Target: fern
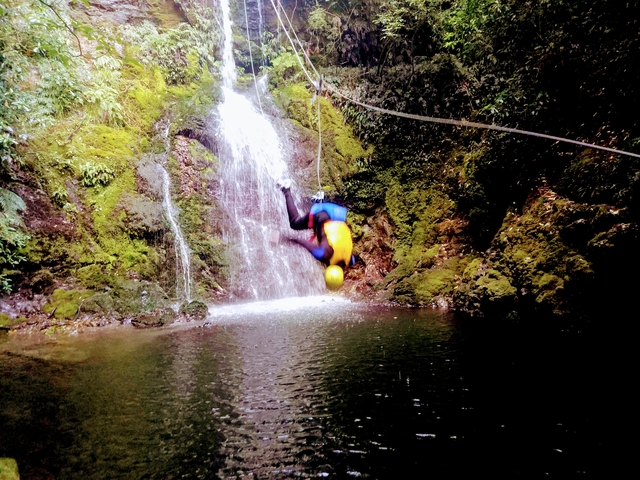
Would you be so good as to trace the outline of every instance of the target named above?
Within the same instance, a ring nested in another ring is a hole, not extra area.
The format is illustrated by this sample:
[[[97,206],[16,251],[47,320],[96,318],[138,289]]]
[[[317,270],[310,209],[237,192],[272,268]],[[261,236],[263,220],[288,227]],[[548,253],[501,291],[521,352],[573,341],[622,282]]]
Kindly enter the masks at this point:
[[[25,259],[20,252],[25,246],[30,237],[22,231],[23,222],[21,217],[17,212],[26,210],[25,204],[22,198],[8,190],[0,188],[0,266],[13,266],[19,263]],[[0,274],[0,290],[10,291],[10,283],[8,278],[4,274]]]
[[[92,163],[88,162],[81,165],[80,167],[82,178],[82,182],[83,186],[88,187],[107,186],[115,177],[114,171],[106,165],[101,163]]]

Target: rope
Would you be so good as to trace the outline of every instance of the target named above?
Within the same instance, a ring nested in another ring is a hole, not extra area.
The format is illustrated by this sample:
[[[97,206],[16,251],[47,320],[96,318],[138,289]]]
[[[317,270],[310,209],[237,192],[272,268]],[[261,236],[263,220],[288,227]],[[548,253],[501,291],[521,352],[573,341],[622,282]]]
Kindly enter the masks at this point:
[[[243,0],[244,5],[245,21],[249,52],[252,72],[254,81],[254,85],[259,106],[261,114],[264,116],[264,114],[261,101],[257,83],[257,79],[255,73],[254,64],[252,55],[250,35],[248,20],[247,7],[246,0]]]
[[[322,201],[324,197],[324,193],[322,189],[320,173],[320,168],[322,144],[321,113],[320,108],[320,98],[323,80],[323,77],[318,73],[313,64],[307,55],[294,29],[292,24],[283,7],[281,7],[284,15],[306,59],[311,66],[313,70],[318,76],[318,81],[315,83],[301,60],[295,45],[283,21],[278,8],[274,5],[274,0],[270,0],[275,11],[279,21],[291,45],[297,60],[300,66],[312,85],[316,88],[316,92],[318,123],[318,133],[319,137],[318,141],[317,158],[317,175],[319,190],[317,194],[312,198]]]
[[[305,68],[301,60],[291,37],[282,20],[279,10],[275,5],[274,0],[270,0],[275,12],[282,27],[292,47],[297,60],[301,68],[307,77],[311,84],[315,84],[313,79]]]
[[[316,94],[317,107],[318,123],[318,132],[319,138],[318,142],[317,159],[317,175],[318,179],[319,193],[322,189],[320,174],[321,149],[322,145],[321,113],[320,104],[322,85],[323,81],[323,77],[321,75],[318,82],[318,88]]]
[[[361,102],[341,93],[337,88],[325,80],[328,89],[346,100],[362,107],[385,114],[421,121],[465,127],[500,131],[509,133],[526,135],[561,142],[568,143],[580,146],[604,151],[620,155],[624,155],[637,158],[640,158],[640,154],[634,153],[561,137],[544,134],[536,132],[501,126],[493,124],[486,124],[461,120],[449,119],[405,113],[378,107]],[[309,73],[305,68],[301,60],[289,33],[283,22],[279,12],[275,5],[273,0],[271,2],[279,21],[292,47],[300,66],[312,85],[316,85]],[[302,47],[303,54],[316,73],[318,72]],[[296,37],[294,28],[285,12],[289,24]]]
[[[501,126],[493,124],[486,124],[461,120],[449,119],[411,114],[386,109],[366,104],[345,95],[340,92],[327,81],[327,88],[346,100],[362,107],[382,113],[415,120],[442,124],[446,124],[464,127],[493,130],[526,135],[562,142],[573,144],[589,148],[601,150],[616,154],[640,158],[640,154],[633,153],[580,141],[540,133],[536,132]]]
[[[307,62],[311,67],[315,74],[317,78],[320,78],[320,74],[316,69],[311,60],[307,54],[299,38],[296,33],[295,29],[283,6],[280,4],[281,9],[283,14],[287,21],[293,33],[293,34],[297,41],[301,51],[302,51]]]

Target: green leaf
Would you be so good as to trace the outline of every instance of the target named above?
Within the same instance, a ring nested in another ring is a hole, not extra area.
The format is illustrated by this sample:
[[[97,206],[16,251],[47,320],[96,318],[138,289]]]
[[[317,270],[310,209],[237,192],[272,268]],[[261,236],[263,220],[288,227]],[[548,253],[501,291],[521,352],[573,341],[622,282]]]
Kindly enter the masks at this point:
[[[6,189],[0,188],[0,214],[4,214],[11,224],[15,224],[22,225],[22,217],[16,212],[26,210],[26,206],[22,198],[14,193]]]

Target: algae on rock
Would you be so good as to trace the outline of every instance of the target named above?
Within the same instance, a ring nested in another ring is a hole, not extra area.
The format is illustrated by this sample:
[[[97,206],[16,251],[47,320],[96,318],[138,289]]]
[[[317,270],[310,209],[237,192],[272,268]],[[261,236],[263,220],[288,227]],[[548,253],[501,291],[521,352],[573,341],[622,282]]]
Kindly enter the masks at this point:
[[[186,2],[182,9],[192,21],[190,25],[178,11],[142,8],[133,16],[150,21],[157,14],[165,28],[146,22],[118,26],[113,23],[120,16],[100,11],[98,17],[84,15],[82,5],[61,6],[58,14],[86,26],[77,33],[87,45],[84,57],[75,55],[73,43],[64,41],[65,30],[35,31],[36,23],[31,23],[27,32],[16,28],[26,16],[49,18],[53,13],[37,3],[15,0],[16,9],[11,11],[9,22],[0,29],[0,42],[12,37],[25,39],[36,32],[44,47],[55,44],[59,48],[42,50],[42,55],[27,55],[11,47],[9,52],[25,72],[41,73],[44,63],[58,62],[55,71],[49,71],[50,79],[38,86],[37,77],[25,82],[24,76],[2,78],[0,84],[18,88],[26,102],[49,98],[55,82],[57,103],[48,109],[31,110],[33,119],[14,111],[10,119],[26,140],[13,143],[13,161],[6,183],[4,165],[0,193],[7,187],[24,198],[25,235],[13,251],[20,268],[11,273],[15,289],[36,287],[50,298],[43,311],[59,318],[72,318],[85,303],[86,311],[103,314],[111,310],[124,314],[154,309],[166,305],[169,299],[160,286],[167,287],[166,272],[172,261],[168,233],[161,208],[161,198],[149,187],[149,177],[139,163],[165,151],[165,144],[157,139],[153,127],[162,116],[173,116],[174,124],[205,113],[215,100],[215,35],[211,35],[212,11],[196,2]],[[216,237],[215,220],[210,225],[190,224],[191,231],[199,235],[197,253],[203,256],[197,272],[207,271],[200,294],[207,298],[224,283],[224,249]],[[189,145],[188,154],[199,167],[188,172],[195,189],[203,192],[187,206],[204,220],[218,218],[210,195],[215,187],[215,163],[204,147]],[[174,127],[170,140],[171,157],[181,146]],[[107,49],[96,55],[97,45]]]

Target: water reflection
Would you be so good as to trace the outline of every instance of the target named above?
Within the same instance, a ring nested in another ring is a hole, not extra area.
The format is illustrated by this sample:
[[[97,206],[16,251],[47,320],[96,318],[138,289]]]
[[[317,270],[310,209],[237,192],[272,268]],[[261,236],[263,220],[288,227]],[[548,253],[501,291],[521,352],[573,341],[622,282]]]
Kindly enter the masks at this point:
[[[0,457],[17,458],[22,477],[59,478],[303,478],[311,477],[352,478],[463,478],[487,474],[494,478],[528,478],[549,475],[565,478],[582,471],[596,475],[608,470],[612,431],[604,419],[611,407],[598,389],[611,387],[603,373],[607,362],[593,360],[593,343],[579,338],[544,337],[523,329],[493,330],[437,312],[361,306],[330,296],[221,307],[203,326],[149,332],[118,330],[113,333],[32,344],[9,340],[0,349]]]

